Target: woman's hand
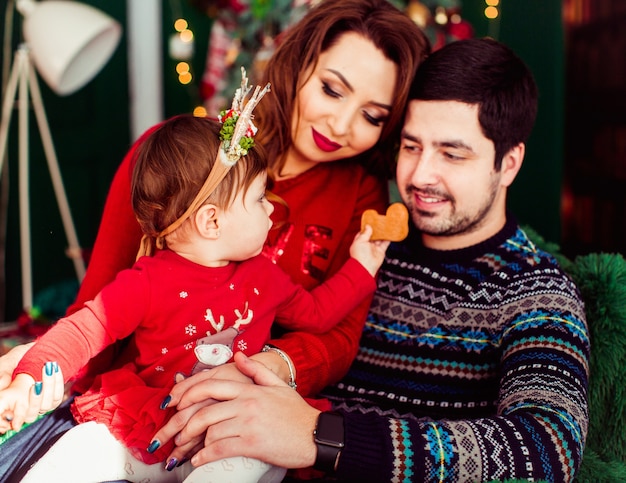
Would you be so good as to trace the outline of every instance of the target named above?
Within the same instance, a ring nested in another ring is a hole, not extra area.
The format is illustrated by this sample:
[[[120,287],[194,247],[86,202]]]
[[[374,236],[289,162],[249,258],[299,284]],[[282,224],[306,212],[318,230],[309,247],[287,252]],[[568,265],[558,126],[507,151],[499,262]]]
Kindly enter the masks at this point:
[[[311,406],[269,369],[262,364],[248,358],[242,353],[236,353],[235,365],[242,374],[254,380],[256,385],[230,380],[219,380],[215,378],[205,378],[200,384],[198,380],[192,386],[181,388],[177,385],[173,390],[171,404],[177,404],[179,411],[154,437],[159,441],[166,441],[176,434],[175,441],[178,447],[169,458],[182,459],[190,448],[198,447],[199,438],[204,435],[204,447],[192,457],[192,464],[196,466],[230,456],[244,456],[259,459],[275,465],[292,468],[310,467],[314,462],[316,451],[312,436],[319,411]],[[193,413],[189,418],[186,411],[193,408]],[[208,399],[214,403],[207,405]],[[179,418],[182,413],[185,417]]]
[[[216,379],[230,380],[249,385],[253,384],[252,379],[241,373],[234,363],[228,363],[195,374],[177,383],[162,404],[162,409],[177,405],[183,396],[191,389],[198,385],[202,385],[208,381]],[[216,401],[210,398],[198,400],[182,409],[179,407],[177,412],[153,438],[162,444],[173,438],[183,428],[194,414],[204,407],[215,403]],[[174,458],[179,461],[191,456],[203,446],[203,433],[183,443],[177,446],[170,458]]]

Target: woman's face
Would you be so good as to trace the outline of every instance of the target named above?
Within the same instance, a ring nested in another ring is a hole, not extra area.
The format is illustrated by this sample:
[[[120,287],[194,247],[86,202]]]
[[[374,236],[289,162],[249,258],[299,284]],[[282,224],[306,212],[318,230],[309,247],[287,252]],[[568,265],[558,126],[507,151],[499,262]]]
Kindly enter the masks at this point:
[[[293,113],[292,130],[293,145],[286,160],[285,171],[300,167],[302,171],[314,163],[335,161],[360,154],[376,144],[390,112],[397,78],[397,65],[390,60],[369,40],[359,34],[351,32],[340,36],[335,44],[321,54],[311,73],[304,76],[305,82],[299,89]]]

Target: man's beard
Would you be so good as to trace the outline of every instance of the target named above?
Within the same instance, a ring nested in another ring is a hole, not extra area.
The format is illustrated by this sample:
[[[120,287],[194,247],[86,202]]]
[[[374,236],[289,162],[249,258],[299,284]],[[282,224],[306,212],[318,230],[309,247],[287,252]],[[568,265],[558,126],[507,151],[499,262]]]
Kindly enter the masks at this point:
[[[415,226],[423,233],[432,236],[448,237],[463,234],[470,233],[480,228],[487,215],[492,208],[497,193],[498,185],[497,180],[494,179],[490,185],[488,195],[478,209],[471,212],[459,212],[454,198],[448,194],[433,190],[419,190],[420,194],[437,198],[447,201],[451,210],[448,215],[421,210],[417,209],[412,202],[406,204],[408,208]],[[413,187],[409,187],[406,192],[410,194],[417,190]],[[412,201],[412,196],[408,198]]]

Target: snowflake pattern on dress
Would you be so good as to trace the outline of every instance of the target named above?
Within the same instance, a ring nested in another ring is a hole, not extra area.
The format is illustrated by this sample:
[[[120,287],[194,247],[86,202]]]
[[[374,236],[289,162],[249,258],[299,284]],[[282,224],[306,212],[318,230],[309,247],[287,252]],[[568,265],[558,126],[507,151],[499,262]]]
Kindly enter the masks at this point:
[[[187,298],[188,296],[188,292],[184,291],[182,291],[179,293],[179,297],[183,299]]]
[[[185,334],[190,336],[196,334],[197,330],[196,326],[191,324],[190,324],[185,327]]]

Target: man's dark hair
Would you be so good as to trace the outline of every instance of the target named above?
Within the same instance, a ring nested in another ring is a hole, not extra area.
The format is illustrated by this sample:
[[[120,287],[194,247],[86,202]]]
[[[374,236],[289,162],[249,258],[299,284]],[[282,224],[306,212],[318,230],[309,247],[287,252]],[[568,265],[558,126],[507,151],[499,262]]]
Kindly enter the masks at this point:
[[[537,89],[532,73],[522,60],[509,48],[501,43],[489,38],[456,41],[447,45],[429,56],[418,69],[409,96],[409,100],[418,100],[457,101],[469,104],[477,104],[479,108],[479,122],[485,136],[493,142],[495,147],[495,166],[499,171],[503,156],[513,147],[522,142],[526,142],[532,130],[537,111]]]

